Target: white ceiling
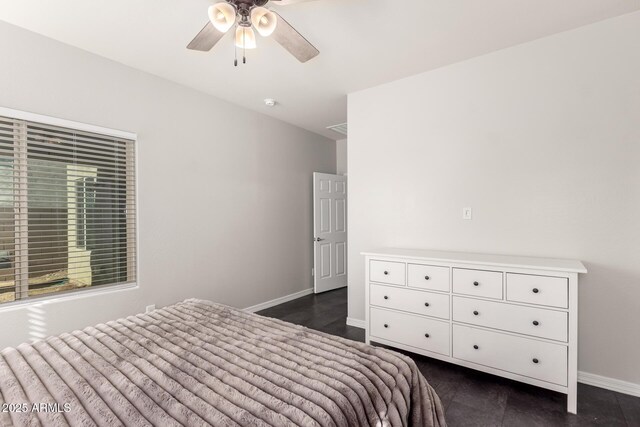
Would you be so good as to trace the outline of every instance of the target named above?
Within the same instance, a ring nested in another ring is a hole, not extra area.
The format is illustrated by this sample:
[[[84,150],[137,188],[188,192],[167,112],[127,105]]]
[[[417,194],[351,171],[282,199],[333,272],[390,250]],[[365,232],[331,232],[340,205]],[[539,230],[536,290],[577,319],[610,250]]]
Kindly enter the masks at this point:
[[[640,0],[318,0],[294,5],[273,7],[320,50],[320,56],[302,65],[272,40],[259,38],[257,50],[249,52],[247,64],[233,68],[233,46],[231,38],[226,37],[209,53],[188,51],[185,47],[207,21],[207,8],[213,0],[0,0],[0,19],[63,42],[185,85],[335,139],[341,139],[339,135],[325,129],[329,125],[345,122],[347,113],[346,94],[500,49],[640,9]],[[270,109],[263,105],[263,98],[276,98],[278,106]]]

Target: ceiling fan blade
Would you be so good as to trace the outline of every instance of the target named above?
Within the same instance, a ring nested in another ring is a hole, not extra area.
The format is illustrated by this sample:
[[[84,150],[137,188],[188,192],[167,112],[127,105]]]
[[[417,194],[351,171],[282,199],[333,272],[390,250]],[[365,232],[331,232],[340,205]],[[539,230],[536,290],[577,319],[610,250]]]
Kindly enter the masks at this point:
[[[187,49],[201,51],[205,52],[211,50],[214,46],[225,34],[218,31],[215,28],[210,21],[209,21],[190,43],[188,44]]]
[[[272,37],[301,62],[304,63],[318,55],[319,51],[307,40],[284,19],[280,15],[273,11],[277,15],[278,21],[274,32],[271,37]]]
[[[283,5],[281,6],[287,5],[301,3],[310,1],[314,1],[312,0],[269,0],[274,4],[279,5]]]

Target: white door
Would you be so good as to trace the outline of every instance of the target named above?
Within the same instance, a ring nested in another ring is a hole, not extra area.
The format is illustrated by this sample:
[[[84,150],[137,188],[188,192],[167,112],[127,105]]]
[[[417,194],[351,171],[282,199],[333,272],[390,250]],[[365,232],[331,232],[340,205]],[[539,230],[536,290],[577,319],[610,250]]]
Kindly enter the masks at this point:
[[[319,173],[313,173],[314,197],[314,292],[318,293],[342,287],[347,286],[347,178],[343,176]]]

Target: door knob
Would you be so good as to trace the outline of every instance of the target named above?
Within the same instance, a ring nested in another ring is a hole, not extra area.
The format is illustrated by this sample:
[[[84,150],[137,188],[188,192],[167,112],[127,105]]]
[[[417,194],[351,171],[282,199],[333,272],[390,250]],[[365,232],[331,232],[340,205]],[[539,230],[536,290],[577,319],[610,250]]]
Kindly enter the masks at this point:
[[[323,241],[325,239],[317,237],[315,238],[314,239],[315,242]]]

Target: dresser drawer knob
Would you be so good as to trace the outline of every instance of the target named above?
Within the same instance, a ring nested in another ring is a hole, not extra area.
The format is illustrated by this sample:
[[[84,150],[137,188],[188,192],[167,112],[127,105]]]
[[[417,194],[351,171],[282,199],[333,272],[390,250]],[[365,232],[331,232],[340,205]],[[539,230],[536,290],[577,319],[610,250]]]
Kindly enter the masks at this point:
[[[537,288],[533,288],[533,293],[537,293],[535,294],[539,293],[539,289]]]
[[[425,333],[425,337],[428,338],[430,337],[430,334],[429,333]]]
[[[477,316],[478,314],[479,316],[479,312],[477,311],[473,311],[473,314]]]
[[[539,362],[540,361],[536,358],[533,358],[532,360],[534,364],[538,364]]]
[[[390,326],[388,324],[384,324],[384,327],[387,328]]]
[[[426,275],[428,276],[425,276],[425,280],[430,280],[430,276]]]
[[[425,302],[424,306],[425,305],[427,307],[431,306],[430,305],[430,303],[429,302]]]
[[[390,273],[388,271],[384,271],[383,273],[384,275],[388,275]]]
[[[538,321],[534,321],[532,322],[534,326],[538,326],[539,324],[539,322]]]
[[[474,345],[473,347],[476,351],[477,349],[478,351],[479,347],[478,345]]]
[[[389,299],[389,298],[386,294],[383,298],[386,300]]]
[[[479,286],[479,282],[475,281],[473,283],[474,286]]]

